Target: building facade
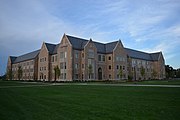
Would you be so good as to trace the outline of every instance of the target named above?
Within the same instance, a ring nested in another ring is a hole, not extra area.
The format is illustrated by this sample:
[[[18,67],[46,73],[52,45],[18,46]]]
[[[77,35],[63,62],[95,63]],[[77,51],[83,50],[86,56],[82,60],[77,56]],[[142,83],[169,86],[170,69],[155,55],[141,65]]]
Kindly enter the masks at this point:
[[[127,48],[125,48],[120,40],[112,42],[106,44],[93,41],[92,39],[88,40],[71,36],[64,34],[59,44],[52,44],[43,42],[42,46],[41,46],[40,50],[35,51],[21,56],[16,57],[10,56],[8,59],[7,70],[7,74],[9,79],[18,80],[16,79],[23,80],[30,80],[53,81],[55,80],[60,81],[85,80],[125,80],[129,79],[134,80],[162,79],[166,78],[165,77],[165,63],[164,58],[162,52],[152,53],[147,53]],[[56,76],[55,68],[59,67],[60,75]]]

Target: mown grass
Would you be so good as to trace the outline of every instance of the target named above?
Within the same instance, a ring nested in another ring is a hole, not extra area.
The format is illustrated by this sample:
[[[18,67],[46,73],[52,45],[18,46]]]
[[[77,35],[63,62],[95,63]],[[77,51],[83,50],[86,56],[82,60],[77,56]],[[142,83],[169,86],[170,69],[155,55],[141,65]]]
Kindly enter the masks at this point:
[[[152,85],[180,85],[180,80],[175,80],[171,79],[173,80],[154,80],[142,81],[136,82],[138,81],[132,82],[127,82],[127,84],[131,84],[131,83],[135,84],[139,84]]]
[[[171,88],[149,87],[133,87],[111,86],[98,86],[68,85],[62,86],[50,86],[14,88],[0,88],[0,120],[119,120],[121,119],[126,120],[130,119],[141,120],[153,120],[163,120],[161,119],[170,120],[179,120],[180,118],[179,114],[180,110],[180,88]]]

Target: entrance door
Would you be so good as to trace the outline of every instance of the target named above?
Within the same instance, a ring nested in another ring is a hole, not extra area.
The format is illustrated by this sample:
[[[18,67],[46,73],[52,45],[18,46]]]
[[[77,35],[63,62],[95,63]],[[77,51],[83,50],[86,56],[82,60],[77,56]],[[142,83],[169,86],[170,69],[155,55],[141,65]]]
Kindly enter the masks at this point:
[[[100,68],[98,68],[98,80],[102,80],[102,69]]]

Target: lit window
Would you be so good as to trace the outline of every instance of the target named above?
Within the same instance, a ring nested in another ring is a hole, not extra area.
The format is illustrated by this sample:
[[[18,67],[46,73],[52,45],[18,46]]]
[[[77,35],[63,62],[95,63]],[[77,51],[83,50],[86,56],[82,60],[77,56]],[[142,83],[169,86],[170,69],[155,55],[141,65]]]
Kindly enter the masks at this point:
[[[65,59],[67,56],[67,52],[65,52],[64,55]]]

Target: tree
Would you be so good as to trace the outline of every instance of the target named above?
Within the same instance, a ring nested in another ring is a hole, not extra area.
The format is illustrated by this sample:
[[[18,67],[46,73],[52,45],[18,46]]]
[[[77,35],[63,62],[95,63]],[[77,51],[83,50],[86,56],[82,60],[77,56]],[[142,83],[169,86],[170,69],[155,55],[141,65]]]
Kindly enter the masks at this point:
[[[153,79],[156,79],[157,75],[157,73],[154,69],[152,73]]]
[[[21,66],[18,66],[18,79],[20,80],[22,77],[23,72]]]
[[[119,69],[118,73],[120,81],[122,79],[123,73],[122,69]]]
[[[12,80],[12,71],[13,70],[9,69],[7,71],[7,78],[6,79]]]
[[[169,65],[165,65],[166,77],[167,78],[173,78],[175,73],[175,70],[173,69],[174,68]]]
[[[176,70],[176,77],[179,78],[180,78],[180,68]]]
[[[141,74],[142,78],[143,77],[142,79],[144,79],[145,73],[145,69],[142,65],[141,68],[141,72],[140,70]]]
[[[55,83],[56,81],[57,76],[59,78],[61,72],[58,66],[58,65],[54,67],[55,79]]]
[[[92,67],[91,63],[88,67],[89,78],[91,79],[92,71],[93,70]]]

